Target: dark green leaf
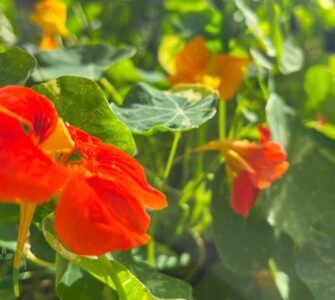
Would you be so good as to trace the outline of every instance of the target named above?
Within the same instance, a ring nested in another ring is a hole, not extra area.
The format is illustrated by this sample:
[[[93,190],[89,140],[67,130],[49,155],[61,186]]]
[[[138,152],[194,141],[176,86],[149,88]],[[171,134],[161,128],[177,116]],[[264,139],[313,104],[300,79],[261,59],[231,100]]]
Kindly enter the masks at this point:
[[[275,238],[272,228],[268,225],[264,219],[256,215],[253,210],[247,220],[241,216],[234,213],[232,209],[229,205],[229,192],[228,185],[224,182],[225,174],[224,170],[219,170],[216,174],[213,186],[212,205],[214,240],[220,255],[223,264],[231,270],[237,273],[245,273],[251,271],[258,271],[267,268],[268,260],[271,256],[275,248]]]
[[[43,81],[53,79],[60,76],[66,75],[81,76],[94,80],[98,80],[107,69],[112,65],[120,61],[131,57],[135,54],[135,50],[129,47],[117,48],[102,44],[94,44],[90,45],[86,45],[66,47],[50,51],[37,52],[36,57],[39,67],[33,75],[33,79],[36,81]]]
[[[334,197],[335,191],[335,186],[332,180],[327,180],[332,178],[335,167],[335,142],[326,138],[313,130],[306,129],[300,122],[298,118],[290,108],[284,104],[280,98],[276,96],[272,96],[268,104],[267,113],[270,129],[273,135],[274,140],[283,143],[288,153],[288,159],[290,166],[286,174],[279,180],[273,183],[270,188],[263,192],[264,199],[262,199],[261,204],[266,211],[268,220],[270,224],[288,233],[296,243],[302,244],[308,236],[313,222],[326,212],[335,209]]]
[[[324,215],[316,221],[311,230],[311,234],[298,257],[296,264],[296,268],[299,275],[308,286],[317,300],[324,300],[335,299],[335,291],[334,287],[335,277],[335,242],[334,238],[335,226],[335,213],[333,212]]]
[[[17,47],[13,47],[0,54],[0,87],[8,85],[24,85],[26,81],[36,67],[36,63],[35,59],[31,55]]]
[[[158,131],[183,131],[198,127],[210,119],[215,115],[218,96],[214,91],[203,86],[195,85],[186,85],[178,86],[168,91],[161,91],[153,88],[145,84],[138,84],[129,92],[125,99],[124,105],[120,107],[113,105],[113,108],[119,116],[129,127],[134,133],[150,135]]]
[[[103,93],[97,84],[89,79],[79,77],[65,76],[36,86],[33,88],[53,101],[60,116],[72,125],[76,126],[89,133],[103,140],[104,142],[112,144],[133,155],[135,148],[135,144],[130,131],[118,118],[111,109]]]

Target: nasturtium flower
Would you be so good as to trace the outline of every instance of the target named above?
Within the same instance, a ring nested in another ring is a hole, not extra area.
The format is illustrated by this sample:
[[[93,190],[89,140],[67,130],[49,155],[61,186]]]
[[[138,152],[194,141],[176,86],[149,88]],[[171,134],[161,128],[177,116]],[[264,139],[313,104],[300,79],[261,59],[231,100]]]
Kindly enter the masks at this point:
[[[244,76],[244,71],[249,62],[249,59],[245,57],[238,57],[221,54],[216,55],[210,54],[203,38],[199,37],[195,37],[185,45],[185,47],[175,56],[175,74],[169,77],[170,83],[174,85],[176,84],[197,83],[206,85],[218,90],[222,100],[229,100],[234,96],[240,87]]]
[[[55,215],[55,230],[60,240],[71,250],[77,254],[98,256],[112,251],[129,249],[148,242],[150,238],[147,233],[150,222],[150,218],[144,208],[161,209],[167,205],[165,196],[148,184],[143,167],[133,158],[113,145],[107,144],[77,128],[64,123],[58,116],[52,102],[45,97],[28,88],[15,86],[8,86],[0,89],[0,201],[20,203],[21,212],[17,253],[13,268],[18,269],[19,259],[35,207],[49,200],[53,197],[58,199]]]
[[[255,142],[251,142],[246,140],[233,140],[213,141],[200,147],[196,150],[205,151],[215,150],[220,151],[222,155],[226,157],[227,163],[227,171],[233,182],[231,197],[231,206],[235,212],[245,217],[247,217],[251,208],[257,199],[259,190],[268,188],[272,182],[280,178],[286,171],[289,165],[286,159],[286,154],[279,144],[268,140],[269,134],[264,128],[261,128],[262,142],[259,144]]]
[[[67,9],[66,4],[58,0],[39,0],[35,6],[35,10],[31,16],[31,21],[42,29],[43,35],[39,47],[43,50],[50,50],[58,47],[57,36],[65,37],[69,35],[68,31],[66,27]]]

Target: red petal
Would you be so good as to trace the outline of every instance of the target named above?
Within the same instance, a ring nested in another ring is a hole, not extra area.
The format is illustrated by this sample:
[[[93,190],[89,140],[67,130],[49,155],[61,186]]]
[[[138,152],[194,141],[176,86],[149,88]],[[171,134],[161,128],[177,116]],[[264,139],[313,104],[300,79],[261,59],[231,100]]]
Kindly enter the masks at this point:
[[[98,139],[74,127],[70,126],[69,128],[71,136],[76,145],[76,148],[85,159],[84,165],[91,173],[98,174],[105,178],[107,178],[124,189],[127,190],[144,205],[153,209],[160,209],[167,206],[167,204],[165,196],[157,190],[153,188],[148,184],[143,167],[133,158],[126,153],[114,146],[102,142]]]
[[[232,189],[231,200],[231,206],[236,213],[241,215],[246,218],[249,214],[250,209],[254,204],[256,202],[259,191],[257,187],[255,187],[252,181],[249,173],[243,170],[239,175],[234,181]]]
[[[33,143],[29,136],[26,135],[19,121],[7,115],[0,112],[0,170],[0,200],[15,202],[18,201],[25,201],[39,203],[49,200],[54,194],[58,192],[65,183],[67,179],[66,169],[62,166],[55,163],[48,157],[37,147]]]
[[[57,125],[57,113],[52,102],[45,97],[28,88],[19,86],[7,86],[0,89],[0,111],[13,117],[27,124],[33,132],[34,136],[38,139],[39,143],[48,137]]]
[[[62,196],[56,209],[55,228],[60,240],[74,252],[80,255],[102,255],[108,252],[120,250],[125,250],[148,242],[150,238],[146,233],[150,220],[143,207],[132,195],[111,181],[96,177],[88,178],[77,176],[69,183]]]
[[[271,133],[269,129],[262,124],[260,124],[257,126],[258,132],[259,132],[261,137],[260,138],[260,143],[264,143],[270,141],[270,139]]]

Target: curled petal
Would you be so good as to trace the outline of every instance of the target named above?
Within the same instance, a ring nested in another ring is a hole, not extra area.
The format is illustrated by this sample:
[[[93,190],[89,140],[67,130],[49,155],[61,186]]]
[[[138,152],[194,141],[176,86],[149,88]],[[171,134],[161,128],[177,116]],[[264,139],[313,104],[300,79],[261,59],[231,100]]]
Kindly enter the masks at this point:
[[[85,178],[81,176],[75,176],[70,182],[61,197],[55,213],[55,227],[57,234],[62,242],[70,249],[74,252],[80,255],[91,255],[98,256],[113,251],[124,250],[147,243],[150,239],[146,232],[150,223],[150,219],[144,210],[143,206],[129,193],[111,181],[97,177]]]
[[[259,124],[257,127],[258,131],[260,135],[260,143],[264,143],[270,141],[271,133],[269,129],[262,124]]]
[[[133,158],[126,153],[116,147],[102,142],[98,139],[74,127],[70,126],[69,128],[71,136],[76,145],[77,151],[83,156],[84,160],[83,164],[92,174],[96,174],[104,178],[107,178],[124,189],[128,190],[131,194],[139,200],[143,205],[153,209],[160,209],[166,207],[167,204],[165,196],[157,190],[153,188],[148,184],[143,167]]]
[[[25,132],[19,121],[7,115],[0,112],[0,199],[4,201],[16,202],[23,201],[37,203],[41,203],[47,201],[56,193],[60,190],[67,180],[67,172],[64,167],[54,162],[37,147],[33,143],[31,139]]]
[[[28,88],[19,86],[7,86],[0,89],[0,112],[7,114],[28,125],[38,143],[45,140],[52,132],[56,127],[58,118],[57,113],[52,102],[45,97]]]
[[[258,187],[255,187],[252,181],[251,177],[249,173],[243,170],[234,181],[231,194],[231,206],[236,213],[241,215],[245,218],[248,217],[250,209],[254,204],[256,202],[259,191]]]
[[[263,144],[258,144],[246,141],[236,141],[231,144],[232,149],[242,157],[250,165],[254,172],[250,172],[252,181],[257,188],[262,189],[268,188],[270,186],[271,182],[281,177],[286,171],[289,165],[286,159],[286,154],[283,150],[280,145],[274,142],[266,142]],[[241,166],[241,170],[244,170],[243,166]],[[228,164],[229,162],[229,156],[228,158]]]

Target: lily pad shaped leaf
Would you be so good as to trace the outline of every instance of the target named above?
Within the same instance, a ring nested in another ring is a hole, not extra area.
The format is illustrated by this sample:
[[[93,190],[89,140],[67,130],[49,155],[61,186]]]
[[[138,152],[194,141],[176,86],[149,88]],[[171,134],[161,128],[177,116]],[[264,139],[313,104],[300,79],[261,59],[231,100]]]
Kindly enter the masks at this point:
[[[89,45],[83,45],[60,48],[52,51],[43,51],[39,52],[35,55],[39,66],[37,70],[33,74],[33,79],[36,81],[44,81],[65,75],[69,75],[85,77],[94,80],[98,80],[107,69],[112,65],[118,62],[133,56],[136,52],[134,48],[127,47],[117,48],[103,44],[91,44]]]
[[[26,81],[36,67],[36,62],[33,56],[28,53],[17,47],[13,47],[8,49],[2,53],[0,53],[0,87],[12,84],[13,85],[24,85]]]
[[[217,92],[211,89],[201,85],[181,85],[167,91],[162,91],[151,87],[143,83],[134,86],[127,95],[122,108],[112,104],[113,109],[120,118],[130,129],[133,133],[146,135],[150,135],[158,131],[172,131],[176,132],[189,130],[198,127],[210,119],[215,115],[218,96]]]

